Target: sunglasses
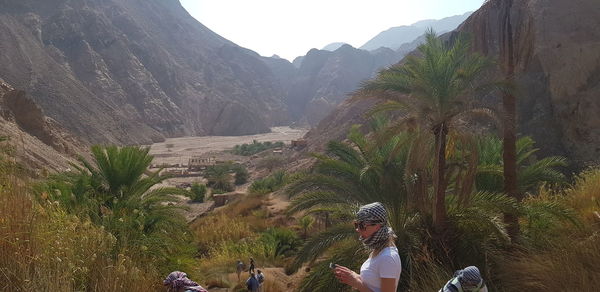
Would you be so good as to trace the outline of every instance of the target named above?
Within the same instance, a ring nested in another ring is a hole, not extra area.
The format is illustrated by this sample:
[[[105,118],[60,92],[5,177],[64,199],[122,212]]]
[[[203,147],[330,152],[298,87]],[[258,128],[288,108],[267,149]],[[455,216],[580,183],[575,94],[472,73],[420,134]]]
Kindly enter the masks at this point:
[[[354,221],[353,224],[355,229],[364,230],[362,231],[366,230],[367,226],[373,226],[377,224],[368,224],[363,221]]]
[[[466,291],[471,292],[471,291],[475,292],[480,290],[484,283],[482,278],[482,280],[480,280],[478,284],[473,285],[461,284],[463,291]]]

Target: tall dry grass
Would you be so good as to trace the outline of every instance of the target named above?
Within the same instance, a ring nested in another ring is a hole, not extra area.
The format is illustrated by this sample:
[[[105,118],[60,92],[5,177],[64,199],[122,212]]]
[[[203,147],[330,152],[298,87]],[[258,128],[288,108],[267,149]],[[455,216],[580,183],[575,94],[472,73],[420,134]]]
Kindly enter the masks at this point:
[[[109,233],[85,220],[80,219],[63,211],[58,205],[51,203],[43,207],[32,199],[26,184],[12,175],[3,175],[0,191],[0,291],[156,291],[160,288],[157,284],[161,277],[152,266],[142,266],[133,259],[128,257],[125,250],[115,256],[115,238]]]
[[[226,241],[238,241],[244,238],[250,237],[256,235],[251,229],[250,224],[241,217],[232,217],[223,212],[201,218],[194,223],[191,228],[195,235],[196,240],[201,250],[205,252],[219,244]]]
[[[546,233],[554,235],[550,244],[542,248],[531,249],[511,255],[506,255],[498,260],[499,270],[499,282],[506,291],[572,291],[585,292],[598,291],[600,284],[600,219],[597,214],[600,210],[600,169],[590,169],[578,175],[573,186],[565,191],[561,199],[565,204],[571,207],[581,223],[581,227],[577,228],[566,224],[562,225],[548,226]]]
[[[575,179],[575,183],[571,188],[566,191],[565,202],[579,214],[581,220],[589,227],[596,228],[597,231],[600,230],[600,168],[593,168],[583,172]]]
[[[567,291],[590,292],[597,291],[600,286],[600,235],[596,235],[585,240],[581,241],[574,240],[570,242],[565,238],[562,246],[558,246],[547,251],[539,253],[528,252],[504,257],[500,262],[499,281],[507,292],[518,291]]]

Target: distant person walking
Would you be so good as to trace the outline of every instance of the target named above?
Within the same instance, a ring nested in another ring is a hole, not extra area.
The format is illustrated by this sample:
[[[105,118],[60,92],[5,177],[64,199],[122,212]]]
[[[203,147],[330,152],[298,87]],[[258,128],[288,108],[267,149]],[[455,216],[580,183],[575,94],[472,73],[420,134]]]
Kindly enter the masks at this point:
[[[478,268],[474,266],[470,266],[460,270],[456,271],[453,278],[449,280],[443,288],[438,291],[440,292],[487,292],[488,290],[481,276]]]
[[[263,292],[263,284],[265,279],[264,275],[260,269],[258,269],[257,272],[256,278],[257,278],[259,285],[258,292]]]
[[[167,291],[172,292],[209,292],[202,287],[197,283],[193,281],[188,278],[186,273],[178,271],[174,271],[167,276],[163,282],[163,285],[167,287]]]
[[[241,274],[245,267],[244,263],[240,260],[237,260],[236,269],[238,280],[239,283],[241,280]]]
[[[250,261],[250,266],[248,271],[251,273],[254,273],[255,271],[255,262],[253,258],[251,256]]]
[[[254,273],[251,272],[249,277],[246,282],[246,285],[249,292],[258,292],[259,287],[259,283]]]
[[[339,265],[331,264],[335,275],[338,280],[360,291],[383,292],[396,292],[401,272],[401,263],[397,248],[394,243],[396,237],[392,229],[388,224],[387,213],[383,205],[378,202],[361,206],[356,215],[356,219],[354,222],[355,230],[360,234],[359,238],[367,250],[371,251],[369,257],[362,265],[358,274],[348,268]]]

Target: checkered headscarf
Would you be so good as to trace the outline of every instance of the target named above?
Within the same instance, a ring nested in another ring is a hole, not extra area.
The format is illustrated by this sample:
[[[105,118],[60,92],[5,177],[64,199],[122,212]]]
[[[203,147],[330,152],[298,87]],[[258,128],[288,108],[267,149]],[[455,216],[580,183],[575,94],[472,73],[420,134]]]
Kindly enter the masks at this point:
[[[470,266],[458,271],[458,276],[457,276],[460,283],[463,288],[476,288],[481,287],[481,286],[483,282],[480,273],[479,269],[475,266]]]
[[[368,238],[360,238],[364,246],[369,250],[378,250],[388,243],[390,236],[395,237],[395,234],[392,228],[388,226],[387,213],[383,205],[378,202],[373,203],[362,206],[357,213],[357,221],[369,224],[382,224],[382,227],[376,232]]]
[[[177,289],[182,288],[186,290],[194,291],[199,292],[207,292],[207,290],[202,287],[197,283],[187,278],[187,274],[183,272],[178,271],[174,271],[167,276],[163,282],[163,286],[169,286],[172,288]]]

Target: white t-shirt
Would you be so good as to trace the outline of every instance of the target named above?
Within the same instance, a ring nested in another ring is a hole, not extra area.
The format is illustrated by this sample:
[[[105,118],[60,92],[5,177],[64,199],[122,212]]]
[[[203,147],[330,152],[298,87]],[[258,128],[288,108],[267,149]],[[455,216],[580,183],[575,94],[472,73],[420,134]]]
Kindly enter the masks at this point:
[[[401,271],[401,261],[396,247],[386,247],[375,257],[367,259],[362,265],[360,271],[360,275],[363,282],[368,288],[375,292],[381,292],[381,278],[392,278],[396,279],[396,289],[397,287]]]

